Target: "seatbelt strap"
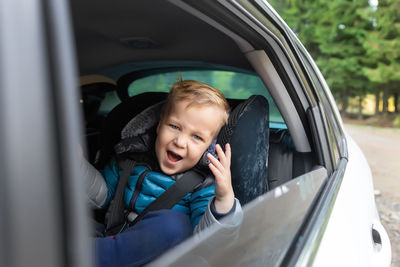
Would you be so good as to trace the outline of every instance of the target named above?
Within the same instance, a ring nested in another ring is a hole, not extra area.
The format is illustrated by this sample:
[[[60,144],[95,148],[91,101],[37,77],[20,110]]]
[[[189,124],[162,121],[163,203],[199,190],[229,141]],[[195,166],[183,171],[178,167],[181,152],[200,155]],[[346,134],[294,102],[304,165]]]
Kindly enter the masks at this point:
[[[185,196],[192,191],[199,185],[204,181],[204,176],[193,170],[187,172],[177,181],[162,194],[145,209],[135,218],[133,222],[129,223],[129,226],[133,226],[145,216],[149,212],[164,209],[170,209],[174,206]]]
[[[122,173],[120,177],[114,197],[111,202],[108,208],[107,212],[105,216],[105,224],[106,228],[105,233],[108,234],[115,232],[114,228],[119,227],[123,224],[125,220],[125,216],[124,212],[125,208],[124,199],[125,190],[132,170],[135,165],[134,161],[130,159],[125,159],[121,164],[122,169]]]

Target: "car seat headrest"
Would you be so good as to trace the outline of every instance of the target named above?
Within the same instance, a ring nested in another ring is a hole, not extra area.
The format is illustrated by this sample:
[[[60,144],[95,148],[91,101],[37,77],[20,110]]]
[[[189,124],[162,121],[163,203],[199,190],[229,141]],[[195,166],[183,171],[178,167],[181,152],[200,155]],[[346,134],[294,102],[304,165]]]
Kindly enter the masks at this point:
[[[101,144],[100,151],[100,156],[96,163],[96,168],[102,169],[111,159],[115,152],[114,147],[121,139],[121,132],[125,125],[133,118],[138,114],[148,107],[152,105],[161,101],[165,100],[168,94],[163,92],[148,92],[136,95],[114,107],[107,116],[106,120],[104,122],[104,126],[102,132]]]
[[[226,143],[230,143],[232,150],[231,169],[232,183],[236,198],[238,198],[243,205],[257,197],[265,193],[268,189],[267,172],[267,168],[269,144],[269,108],[268,101],[262,95],[253,95],[250,98],[236,106],[229,116],[228,122],[221,130],[218,136],[217,142],[224,148]]]
[[[163,105],[165,101],[162,101],[147,108],[143,111],[134,117],[126,124],[121,133],[121,141],[114,147],[116,154],[121,154],[132,151],[139,152],[146,152],[150,150],[153,146],[156,130],[160,117],[161,110]]]

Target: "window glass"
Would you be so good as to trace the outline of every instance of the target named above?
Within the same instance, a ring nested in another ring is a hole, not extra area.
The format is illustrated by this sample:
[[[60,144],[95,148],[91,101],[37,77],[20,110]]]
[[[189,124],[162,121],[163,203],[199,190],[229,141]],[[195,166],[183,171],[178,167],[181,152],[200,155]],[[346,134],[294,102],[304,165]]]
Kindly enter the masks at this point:
[[[101,91],[82,92],[82,96],[80,102],[83,106],[83,109],[85,114],[85,118],[88,119],[95,116],[100,116],[104,117],[117,105],[121,102],[115,90],[109,91],[103,91],[99,90]]]
[[[171,72],[153,75],[138,79],[131,83],[127,90],[130,97],[141,93],[150,91],[161,92],[168,92],[171,87],[177,80],[181,72],[184,80],[195,80],[203,82],[216,88],[224,94],[226,98],[235,99],[246,99],[252,95],[263,95],[268,100],[270,109],[270,128],[286,128],[284,121],[272,98],[264,85],[258,76],[252,74],[227,71],[203,70],[199,71],[193,71]]]
[[[108,91],[110,92],[106,92],[104,97],[101,102],[98,113],[101,115],[105,115],[109,113],[113,108],[121,102],[121,101],[118,96],[116,91]]]
[[[227,232],[225,228],[218,224],[205,230],[204,234],[195,236],[188,240],[185,247],[177,246],[163,257],[158,258],[152,265],[161,266],[168,260],[168,266],[189,266],[288,266],[283,263],[284,255],[292,252],[291,245],[293,243],[301,247],[306,236],[296,236],[301,225],[304,225],[307,215],[327,178],[327,172],[325,168],[318,168],[295,179],[259,197],[243,209],[244,215],[240,227],[233,231]]]

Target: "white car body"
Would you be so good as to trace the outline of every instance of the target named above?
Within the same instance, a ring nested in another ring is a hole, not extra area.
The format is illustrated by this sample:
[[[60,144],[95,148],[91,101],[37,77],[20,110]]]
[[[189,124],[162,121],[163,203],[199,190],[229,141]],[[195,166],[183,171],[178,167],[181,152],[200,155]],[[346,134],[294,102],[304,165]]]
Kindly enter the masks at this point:
[[[349,160],[343,180],[339,191],[337,195],[335,204],[332,209],[329,222],[327,225],[314,261],[314,266],[390,266],[391,260],[391,252],[390,241],[388,236],[380,221],[379,215],[376,211],[375,199],[371,196],[374,194],[371,171],[363,153],[351,137],[347,134],[347,139],[349,151]],[[376,229],[380,234],[382,241],[382,246],[375,245],[370,234],[372,228]]]

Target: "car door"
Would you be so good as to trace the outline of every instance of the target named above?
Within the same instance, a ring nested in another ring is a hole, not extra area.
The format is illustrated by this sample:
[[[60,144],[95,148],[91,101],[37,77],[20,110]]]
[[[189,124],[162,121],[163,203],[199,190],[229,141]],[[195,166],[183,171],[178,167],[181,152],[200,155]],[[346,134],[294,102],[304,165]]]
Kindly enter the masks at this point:
[[[77,147],[81,130],[76,83],[76,70],[70,30],[68,9],[65,1],[40,1],[0,0],[0,7],[0,89],[0,149],[1,153],[0,168],[0,214],[0,266],[90,266],[90,246],[88,235],[83,185],[78,172]]]
[[[367,163],[353,141],[349,146],[353,159],[348,165],[349,156],[346,139],[334,101],[322,77],[300,43],[290,30],[265,1],[218,1],[227,11],[232,13],[265,38],[267,58],[260,52],[248,54],[253,66],[269,88],[282,113],[282,107],[279,103],[280,93],[274,94],[274,85],[268,86],[275,77],[271,73],[276,70],[290,95],[303,126],[309,125],[314,148],[321,168],[317,168],[278,188],[246,206],[242,227],[234,244],[223,245],[217,242],[217,236],[221,235],[224,229],[216,227],[210,231],[205,239],[197,243],[193,241],[179,247],[176,258],[171,251],[154,264],[160,264],[164,261],[169,264],[183,266],[191,261],[220,265],[290,266],[295,265],[337,266],[346,265],[347,260],[354,266],[364,266],[373,263],[388,265],[390,261],[390,246],[385,230],[381,227],[373,200],[372,181]],[[197,5],[198,9],[212,17],[215,10],[211,11]],[[334,251],[340,251],[341,255],[332,260],[329,255]],[[294,197],[281,206],[282,192],[285,197]],[[243,39],[252,37],[242,30]],[[296,189],[295,182],[307,184]],[[282,231],[276,226],[280,223],[286,231]],[[301,129],[293,127],[291,133]],[[291,114],[282,114],[287,119]],[[351,194],[358,189],[360,194]],[[308,189],[299,194],[303,187]],[[340,236],[341,231],[347,234]],[[364,177],[359,180],[354,177]],[[357,238],[352,238],[352,232]]]

